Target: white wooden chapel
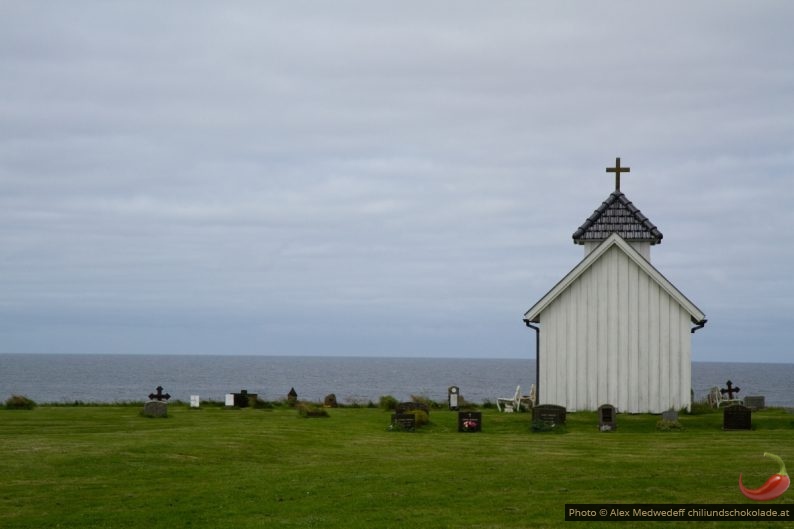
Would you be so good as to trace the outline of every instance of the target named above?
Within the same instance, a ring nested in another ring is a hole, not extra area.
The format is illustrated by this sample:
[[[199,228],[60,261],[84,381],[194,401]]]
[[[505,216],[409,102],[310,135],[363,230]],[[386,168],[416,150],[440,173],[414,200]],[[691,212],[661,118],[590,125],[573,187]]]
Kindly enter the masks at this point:
[[[573,242],[584,246],[585,257],[547,293],[524,314],[524,322],[537,331],[537,403],[565,406],[569,411],[596,410],[601,404],[612,404],[622,413],[660,413],[669,409],[689,408],[691,403],[691,335],[706,324],[705,315],[650,263],[650,249],[662,241],[662,234],[620,190],[620,174],[631,170],[621,166],[618,157],[615,166],[606,170],[615,173],[616,188],[573,235]]]

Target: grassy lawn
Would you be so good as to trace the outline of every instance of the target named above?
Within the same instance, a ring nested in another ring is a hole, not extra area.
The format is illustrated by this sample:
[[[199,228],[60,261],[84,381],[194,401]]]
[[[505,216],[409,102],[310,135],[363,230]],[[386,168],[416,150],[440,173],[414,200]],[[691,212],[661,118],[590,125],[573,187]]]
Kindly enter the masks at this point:
[[[172,403],[167,419],[143,418],[136,406],[78,407],[38,407],[31,411],[0,410],[0,528],[15,528],[279,528],[513,528],[536,527],[637,527],[636,522],[606,523],[564,522],[564,503],[747,503],[736,485],[741,471],[746,485],[756,488],[778,469],[762,455],[765,450],[779,454],[794,472],[794,416],[776,408],[753,413],[754,431],[722,432],[722,413],[680,416],[684,431],[656,431],[657,415],[618,415],[618,431],[598,433],[595,413],[570,413],[565,433],[532,433],[529,414],[504,414],[484,409],[482,433],[462,434],[456,432],[456,414],[445,410],[431,411],[431,424],[414,433],[388,431],[389,414],[378,409],[350,408],[329,410],[330,418],[301,418],[289,408],[228,410],[217,407],[194,409]],[[730,522],[730,527],[784,527],[781,523]],[[794,489],[773,503],[794,503]],[[700,526],[727,526],[723,521],[695,525]]]

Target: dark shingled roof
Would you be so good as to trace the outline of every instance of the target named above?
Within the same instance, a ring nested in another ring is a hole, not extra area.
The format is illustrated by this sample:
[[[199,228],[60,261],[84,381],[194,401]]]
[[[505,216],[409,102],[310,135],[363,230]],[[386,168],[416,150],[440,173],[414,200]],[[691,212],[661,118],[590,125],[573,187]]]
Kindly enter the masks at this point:
[[[649,219],[643,215],[621,191],[615,190],[602,204],[572,235],[574,243],[579,244],[606,240],[612,233],[617,233],[627,241],[638,241],[649,242],[653,245],[660,243],[663,235]]]

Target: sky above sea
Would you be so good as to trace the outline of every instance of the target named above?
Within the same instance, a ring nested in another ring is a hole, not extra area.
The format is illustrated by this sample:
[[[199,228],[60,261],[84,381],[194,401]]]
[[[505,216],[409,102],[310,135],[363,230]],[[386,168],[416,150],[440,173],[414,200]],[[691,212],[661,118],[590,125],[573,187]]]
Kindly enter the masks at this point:
[[[523,314],[584,256],[570,236],[614,189],[614,176],[604,171],[622,157],[621,191],[665,234],[661,244],[652,248],[652,263],[707,315],[708,325],[692,336],[694,361],[790,362],[794,331],[794,285],[790,278],[794,216],[794,126],[789,109],[794,108],[794,4],[770,1],[635,2],[328,2],[9,2],[0,7],[0,353],[91,353],[317,355],[534,358],[534,334],[522,322]]]

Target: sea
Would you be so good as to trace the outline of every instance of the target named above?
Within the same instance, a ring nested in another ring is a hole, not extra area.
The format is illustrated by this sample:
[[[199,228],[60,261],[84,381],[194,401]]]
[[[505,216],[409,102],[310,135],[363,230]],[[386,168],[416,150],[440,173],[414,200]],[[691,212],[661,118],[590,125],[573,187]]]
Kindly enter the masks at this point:
[[[203,400],[223,401],[226,394],[246,390],[265,400],[281,400],[293,387],[301,400],[321,401],[332,392],[340,403],[359,404],[377,403],[381,395],[390,395],[404,401],[417,394],[441,402],[446,402],[449,387],[456,386],[467,401],[479,403],[513,395],[518,384],[526,394],[535,378],[535,359],[408,358],[304,356],[120,355],[0,354],[0,401],[16,394],[26,396],[39,403],[104,403],[142,401],[160,385],[174,399],[189,401],[191,395],[198,395]],[[794,364],[693,362],[692,383],[696,400],[703,399],[711,386],[725,387],[728,380],[741,389],[739,396],[764,395],[767,406],[794,407]]]

